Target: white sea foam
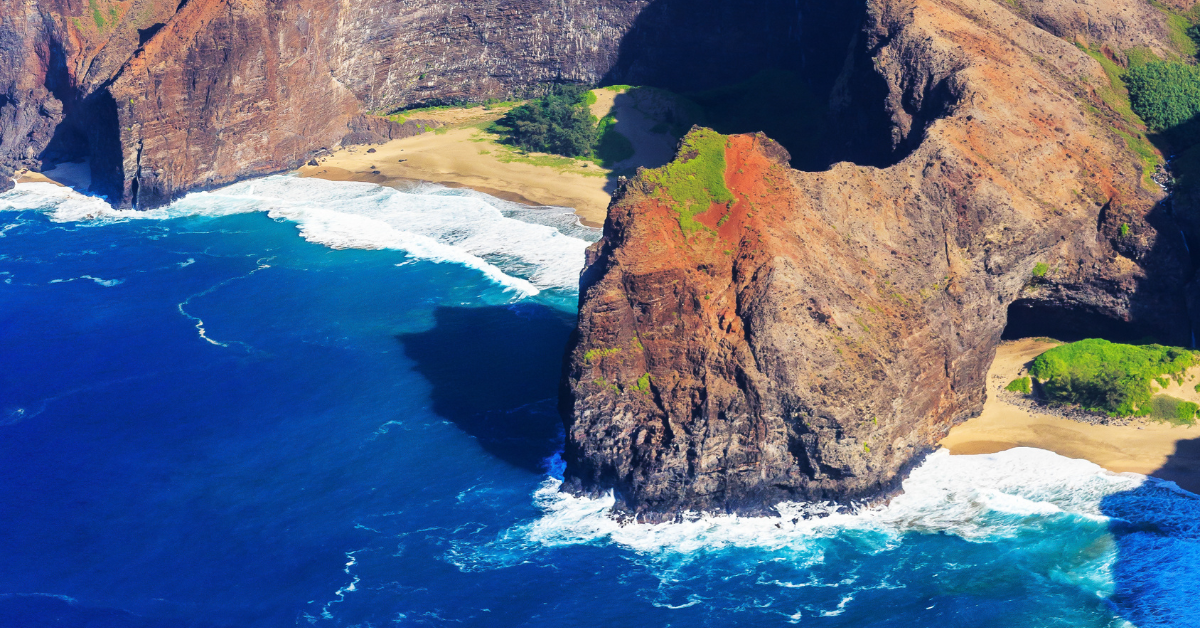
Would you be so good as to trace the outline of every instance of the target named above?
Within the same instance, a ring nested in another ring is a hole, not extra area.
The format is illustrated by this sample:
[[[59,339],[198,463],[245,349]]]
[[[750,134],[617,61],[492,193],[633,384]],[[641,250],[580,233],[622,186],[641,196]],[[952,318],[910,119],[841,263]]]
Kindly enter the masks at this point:
[[[533,495],[542,516],[505,530],[488,542],[456,541],[444,558],[466,572],[504,568],[536,560],[536,554],[574,545],[617,545],[633,552],[662,581],[654,605],[677,609],[697,602],[692,593],[720,592],[703,584],[703,579],[751,576],[764,590],[761,606],[792,598],[771,593],[800,589],[829,591],[796,608],[774,606],[787,621],[843,614],[863,591],[911,586],[898,574],[856,575],[854,561],[831,571],[826,563],[829,549],[850,543],[856,556],[881,556],[917,542],[910,535],[952,535],[973,544],[999,543],[1012,549],[1030,541],[1043,544],[1027,550],[1041,557],[1039,576],[1111,599],[1119,614],[1142,627],[1200,625],[1200,601],[1178,583],[1188,581],[1200,559],[1200,498],[1164,481],[1135,474],[1115,474],[1087,461],[1069,459],[1044,450],[1019,448],[991,455],[951,456],[944,450],[934,453],[904,481],[904,491],[885,506],[848,511],[829,505],[783,504],[778,517],[697,516],[669,524],[621,523],[613,517],[614,497],[578,498],[558,492],[561,480],[549,477]],[[971,569],[947,561],[944,570]]]
[[[1111,473],[1088,461],[1065,458],[1041,449],[1019,448],[996,454],[972,456],[951,456],[944,450],[934,453],[904,481],[904,491],[886,506],[851,511],[831,505],[781,504],[778,517],[741,517],[730,515],[695,516],[680,522],[660,524],[621,523],[611,515],[615,500],[611,495],[601,498],[579,498],[559,492],[560,480],[548,478],[535,494],[535,501],[545,515],[510,532],[528,542],[548,546],[598,542],[613,542],[641,552],[687,552],[737,547],[778,548],[803,545],[806,539],[831,535],[849,529],[879,532],[880,550],[903,532],[944,532],[972,541],[985,541],[1014,536],[1031,519],[1055,515],[1067,515],[1100,521],[1106,519],[1099,506],[1103,497],[1138,488],[1147,480],[1143,475]]]
[[[565,211],[526,208],[481,195],[426,185],[407,193],[369,183],[335,182],[286,176],[273,176],[238,183],[212,191],[192,193],[165,207],[146,211],[114,209],[102,200],[46,183],[22,183],[0,197],[0,210],[37,210],[47,213],[54,221],[102,223],[129,220],[158,220],[190,216],[214,217],[261,211],[276,219],[295,222],[303,238],[332,248],[395,249],[427,261],[456,263],[476,269],[493,281],[523,295],[535,295],[542,289],[574,290],[588,241],[547,223],[560,220]]]

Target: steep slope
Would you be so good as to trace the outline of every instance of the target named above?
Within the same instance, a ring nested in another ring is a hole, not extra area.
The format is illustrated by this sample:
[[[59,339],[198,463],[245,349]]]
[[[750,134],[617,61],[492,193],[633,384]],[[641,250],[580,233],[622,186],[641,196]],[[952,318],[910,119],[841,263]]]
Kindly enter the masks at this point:
[[[916,146],[894,166],[879,168],[843,163],[818,174],[789,169],[785,151],[763,136],[731,136],[724,142],[724,182],[734,202],[711,183],[704,206],[688,210],[689,187],[657,170],[639,173],[613,200],[603,239],[591,248],[581,287],[579,330],[567,362],[563,407],[567,433],[567,491],[594,493],[614,489],[627,510],[649,520],[668,518],[684,510],[760,512],[786,499],[872,499],[890,493],[904,475],[954,425],[981,410],[985,375],[1006,323],[1008,306],[1018,302],[1085,327],[1097,320],[1117,325],[1135,323],[1145,333],[1181,345],[1190,339],[1182,288],[1191,270],[1174,224],[1156,205],[1163,195],[1145,186],[1140,162],[1107,123],[1105,105],[1093,90],[1109,81],[1094,59],[1011,4],[986,0],[873,0],[868,3],[867,38],[874,68],[886,79],[895,146]],[[671,168],[710,157],[694,149],[706,132],[695,130]]]

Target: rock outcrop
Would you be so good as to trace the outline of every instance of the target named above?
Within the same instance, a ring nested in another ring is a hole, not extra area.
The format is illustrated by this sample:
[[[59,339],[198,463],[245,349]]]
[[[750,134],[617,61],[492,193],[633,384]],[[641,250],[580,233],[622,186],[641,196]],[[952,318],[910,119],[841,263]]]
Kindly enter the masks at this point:
[[[614,489],[630,512],[657,519],[688,509],[758,513],[785,499],[868,499],[887,494],[952,425],[978,411],[984,398],[983,375],[1007,323],[1035,330],[1055,319],[1078,329],[1138,330],[1181,345],[1190,340],[1183,286],[1193,271],[1175,222],[1121,135],[1129,126],[1104,98],[1110,79],[1085,48],[1119,63],[1131,47],[1173,55],[1173,33],[1163,12],[1138,0],[867,0],[864,4],[788,0],[475,0],[337,3],[297,0],[0,0],[0,188],[13,169],[89,159],[94,190],[122,207],[153,207],[191,190],[291,168],[340,143],[381,141],[421,130],[371,115],[417,103],[509,97],[553,81],[637,83],[687,90],[713,87],[775,68],[796,74],[818,98],[805,107],[827,110],[820,151],[794,159],[763,135],[731,136],[721,147],[726,197],[694,217],[654,172],[639,174],[618,192],[582,282],[580,324],[566,368],[567,489],[587,494]],[[685,150],[678,165],[698,157]]]
[[[1129,326],[1177,345],[1190,342],[1183,290],[1192,270],[1175,224],[1157,205],[1164,195],[1143,176],[1141,163],[1111,126],[1113,115],[1095,91],[1109,83],[1100,66],[1074,43],[1075,37],[1123,38],[1169,46],[1152,27],[1134,36],[1096,22],[1086,32],[1070,33],[1071,21],[988,0],[869,0],[865,34],[872,65],[885,80],[894,147],[912,147],[893,165],[882,168],[841,162],[823,173],[791,170],[784,150],[763,135],[730,136],[724,146],[725,182],[734,201],[714,203],[691,221],[659,171],[643,171],[614,196],[603,239],[591,248],[581,287],[579,329],[568,359],[564,389],[566,490],[589,495],[613,489],[626,510],[653,521],[685,511],[762,512],[781,500],[871,500],[887,495],[952,426],[979,412],[985,399],[984,376],[1007,323],[1010,306],[1048,323],[1057,318],[1085,333],[1089,325]],[[700,158],[686,143],[676,163]],[[1028,3],[1045,12],[1050,3]]]
[[[619,0],[521,1],[480,0],[332,3],[309,0],[0,0],[0,170],[2,175],[22,166],[41,170],[62,161],[91,160],[93,188],[119,206],[153,207],[190,190],[223,184],[244,177],[292,168],[351,133],[362,139],[362,116],[418,103],[512,97],[548,82],[636,81],[677,86],[708,86],[741,78],[747,67],[765,67],[787,56],[790,25],[768,19],[781,11],[795,15],[794,6],[774,0],[753,0],[734,9],[719,0]],[[674,18],[686,19],[690,28],[671,28]]]

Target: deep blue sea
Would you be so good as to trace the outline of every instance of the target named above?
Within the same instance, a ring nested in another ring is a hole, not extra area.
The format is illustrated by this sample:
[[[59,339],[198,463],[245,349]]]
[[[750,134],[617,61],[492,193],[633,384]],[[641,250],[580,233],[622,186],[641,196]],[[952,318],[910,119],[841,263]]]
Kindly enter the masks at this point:
[[[82,627],[418,626],[695,627],[814,625],[825,627],[1138,627],[1200,625],[1200,498],[1159,480],[1109,473],[1090,463],[1027,448],[986,456],[931,455],[888,506],[855,512],[787,505],[778,519],[694,518],[682,524],[620,526],[607,515],[612,499],[576,499],[556,493],[561,429],[554,405],[562,354],[574,322],[577,278],[586,245],[600,236],[560,209],[528,208],[475,193],[426,185],[407,190],[276,176],[191,195],[166,208],[144,213],[114,211],[98,200],[45,184],[22,184],[0,198],[0,625]]]

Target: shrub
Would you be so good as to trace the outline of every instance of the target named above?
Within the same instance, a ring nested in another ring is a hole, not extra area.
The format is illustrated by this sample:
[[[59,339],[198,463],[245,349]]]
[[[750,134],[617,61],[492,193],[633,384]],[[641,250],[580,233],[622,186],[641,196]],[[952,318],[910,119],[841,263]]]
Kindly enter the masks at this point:
[[[1151,418],[1172,423],[1178,425],[1194,425],[1197,411],[1200,407],[1195,403],[1186,401],[1166,395],[1158,395],[1153,398],[1151,405],[1152,409],[1150,413]]]
[[[1043,278],[1048,273],[1049,267],[1046,263],[1038,262],[1035,266],[1032,272],[1033,277],[1038,278]]]
[[[1006,387],[1005,390],[1012,392],[1016,392],[1026,394],[1031,394],[1031,378],[1027,377],[1023,377],[1012,380]]]
[[[568,85],[554,85],[545,96],[513,109],[498,121],[499,130],[507,134],[512,143],[526,150],[551,153],[572,157],[590,155],[597,138],[596,123],[588,108],[588,96],[591,92],[582,86]]]
[[[1134,112],[1144,120],[1150,130],[1160,132],[1181,128],[1200,112],[1200,68],[1175,61],[1152,61],[1145,64],[1130,68],[1125,77],[1125,81],[1128,87]]]
[[[1090,411],[1103,412],[1113,416],[1141,416],[1150,413],[1151,380],[1167,375],[1179,379],[1184,371],[1198,363],[1197,353],[1184,349],[1151,344],[1141,346],[1118,344],[1099,339],[1088,339],[1050,349],[1035,359],[1030,373],[1042,382],[1042,389],[1051,401],[1061,403],[1075,403]]]
[[[1128,223],[1124,223],[1120,226],[1119,233],[1121,237],[1127,237],[1130,232],[1130,227]]]

